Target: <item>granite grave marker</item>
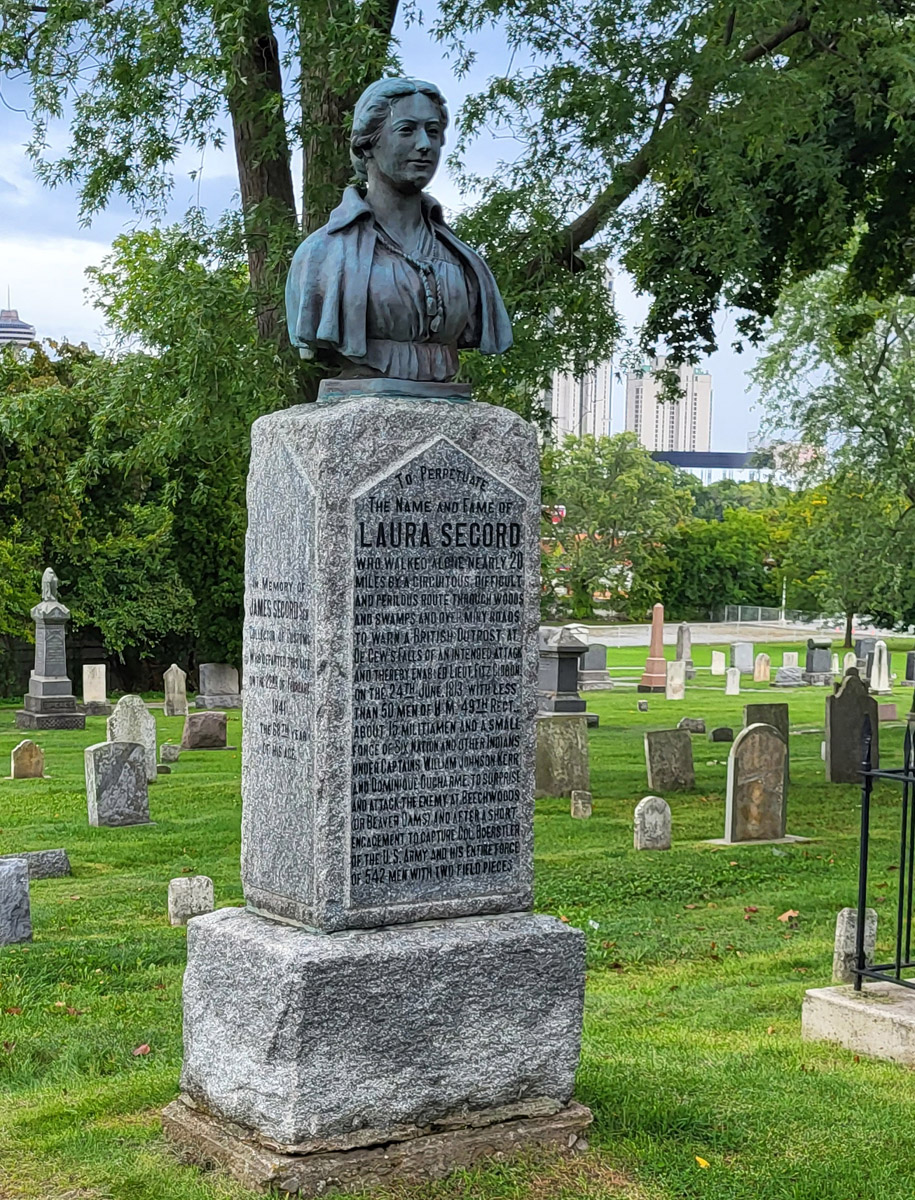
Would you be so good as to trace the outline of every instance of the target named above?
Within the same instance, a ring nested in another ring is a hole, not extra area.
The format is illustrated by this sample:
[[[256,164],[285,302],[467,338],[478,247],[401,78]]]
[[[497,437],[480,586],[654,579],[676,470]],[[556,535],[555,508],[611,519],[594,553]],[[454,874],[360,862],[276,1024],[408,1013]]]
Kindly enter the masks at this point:
[[[155,718],[140,696],[129,694],[120,698],[107,722],[107,738],[109,742],[126,743],[139,743],[144,749],[147,781],[152,784],[157,778],[157,739]]]
[[[101,716],[111,715],[112,707],[107,698],[107,669],[105,663],[83,664],[82,671],[82,685],[83,697],[82,706],[86,715]]]
[[[138,743],[109,741],[87,747],[84,753],[89,826],[123,826],[149,823],[148,787],[145,747]]]
[[[47,568],[42,577],[42,598],[30,613],[35,625],[35,659],[22,709],[16,712],[16,728],[30,730],[49,729],[72,730],[85,728],[85,715],[77,710],[77,704],[67,672],[66,645],[66,625],[70,616],[69,609],[58,600],[58,580],[52,569]]]
[[[229,664],[219,663],[204,663],[199,666],[199,691],[194,704],[199,708],[224,709],[236,709],[242,707],[242,700],[239,690],[238,670]]]
[[[644,743],[648,786],[656,791],[668,793],[693,789],[695,782],[691,736],[684,730],[647,731],[644,736]]]
[[[862,732],[866,718],[870,720],[872,740],[871,749],[873,767],[879,767],[879,726],[877,701],[870,694],[866,685],[860,677],[857,668],[850,668],[833,695],[826,697],[825,708],[826,780],[833,783],[860,783],[860,772],[863,755]]]
[[[11,753],[11,764],[10,779],[29,779],[42,778],[44,774],[44,751],[34,742],[26,738],[14,747]]]
[[[671,846],[671,811],[667,802],[660,797],[651,795],[643,798],[637,805],[634,811],[634,850],[669,850]]]
[[[188,716],[188,702],[186,686],[186,673],[174,663],[163,673],[164,693],[164,716]]]

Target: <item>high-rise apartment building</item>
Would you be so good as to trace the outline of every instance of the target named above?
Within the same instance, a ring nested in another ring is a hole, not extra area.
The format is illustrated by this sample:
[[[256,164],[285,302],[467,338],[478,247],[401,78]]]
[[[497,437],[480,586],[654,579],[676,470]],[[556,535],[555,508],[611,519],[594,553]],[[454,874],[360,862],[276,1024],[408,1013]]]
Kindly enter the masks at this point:
[[[17,311],[9,307],[5,309],[0,309],[0,346],[8,344],[26,345],[35,340],[36,334],[35,327],[21,320]]]
[[[558,371],[554,372],[551,387],[544,393],[543,402],[553,419],[553,434],[559,442],[566,434],[602,436],[610,434],[610,427],[613,368],[612,357],[608,357],[580,376]],[[609,292],[613,292],[613,273],[609,267],[604,267],[604,279]]]
[[[658,357],[638,371],[628,373],[626,381],[626,406],[625,429],[636,433],[642,446],[649,451],[691,451],[708,452],[711,448],[712,388],[710,375],[687,364],[679,366],[679,401],[673,402],[661,399],[662,383],[655,374],[666,366],[667,358]]]

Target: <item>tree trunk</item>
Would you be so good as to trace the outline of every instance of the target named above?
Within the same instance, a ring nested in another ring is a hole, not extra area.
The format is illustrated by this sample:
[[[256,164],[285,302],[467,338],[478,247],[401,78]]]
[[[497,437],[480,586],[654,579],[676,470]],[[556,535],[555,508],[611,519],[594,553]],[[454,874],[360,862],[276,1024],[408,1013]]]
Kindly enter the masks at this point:
[[[853,630],[854,612],[846,612],[844,649],[853,648]]]
[[[250,278],[257,302],[257,326],[260,337],[282,347],[288,345],[282,297],[288,265],[297,237],[295,202],[283,100],[281,68],[277,42],[265,0],[250,0],[244,9],[233,8],[227,1],[214,7],[214,19],[227,65],[227,100],[232,123],[247,246]]]

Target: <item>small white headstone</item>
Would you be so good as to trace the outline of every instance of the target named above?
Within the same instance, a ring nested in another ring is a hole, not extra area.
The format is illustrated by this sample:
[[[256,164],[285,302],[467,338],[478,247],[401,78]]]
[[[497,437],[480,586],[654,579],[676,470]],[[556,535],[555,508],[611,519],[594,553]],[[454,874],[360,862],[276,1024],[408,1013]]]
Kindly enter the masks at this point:
[[[838,676],[840,671],[839,662],[839,655],[834,651],[831,656],[831,670],[834,677]]]
[[[756,657],[754,665],[754,682],[770,682],[770,656],[765,653],[759,653]]]
[[[186,925],[190,918],[212,912],[214,908],[214,887],[212,879],[204,875],[183,876],[172,879],[169,883],[168,894],[168,912],[170,924],[174,926]]]
[[[659,796],[647,796],[640,801],[634,810],[634,849],[639,850],[669,850],[671,846],[671,811],[669,805]]]
[[[740,671],[737,666],[727,668],[726,676],[725,695],[740,695]]]
[[[843,664],[843,675],[851,668],[857,668],[858,664],[857,656],[854,651],[850,651],[845,654]]]
[[[157,777],[156,754],[156,726],[155,719],[146,706],[141,697],[134,695],[125,695],[118,702],[112,714],[107,719],[107,742],[137,743],[144,746],[147,782],[154,782]]]
[[[834,983],[854,983],[854,970],[856,963],[857,908],[845,907],[837,915],[832,976]],[[878,919],[876,911],[870,907],[866,910],[864,939],[864,953],[867,966],[874,962]]]
[[[731,644],[730,653],[730,665],[738,668],[741,674],[753,675],[754,666],[754,653],[753,642],[737,642]]]
[[[188,716],[188,704],[186,686],[186,673],[173,663],[164,673],[163,677],[164,687],[164,716]]]
[[[84,664],[82,670],[82,678],[83,700],[84,704],[96,703],[107,704],[107,691],[106,666],[103,662],[96,664]]]
[[[686,669],[687,665],[685,660],[667,661],[666,670],[666,700],[683,700],[685,696]]]
[[[583,790],[572,790],[571,795],[571,803],[570,807],[571,817],[575,819],[589,819],[592,814],[592,792]]]
[[[783,653],[783,659],[782,666],[787,667],[798,667],[799,664],[798,659],[798,652],[789,652],[787,651]]]
[[[726,669],[726,657],[723,651],[712,650],[711,655],[711,675],[716,676],[724,676]]]
[[[892,689],[889,671],[889,662],[886,644],[883,640],[876,641],[870,684],[870,690],[872,694],[891,694]]]

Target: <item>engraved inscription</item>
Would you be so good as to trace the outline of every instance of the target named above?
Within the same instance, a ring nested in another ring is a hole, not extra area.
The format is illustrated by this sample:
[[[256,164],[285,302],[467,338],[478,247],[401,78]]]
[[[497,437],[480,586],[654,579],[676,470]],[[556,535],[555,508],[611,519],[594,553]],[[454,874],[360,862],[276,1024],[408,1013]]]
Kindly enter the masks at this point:
[[[523,605],[525,590],[525,500],[451,444],[442,440],[388,476],[355,501],[354,526],[352,791],[350,831],[350,903],[356,908],[493,895],[511,891],[519,868],[523,771],[519,741],[522,721]]]

